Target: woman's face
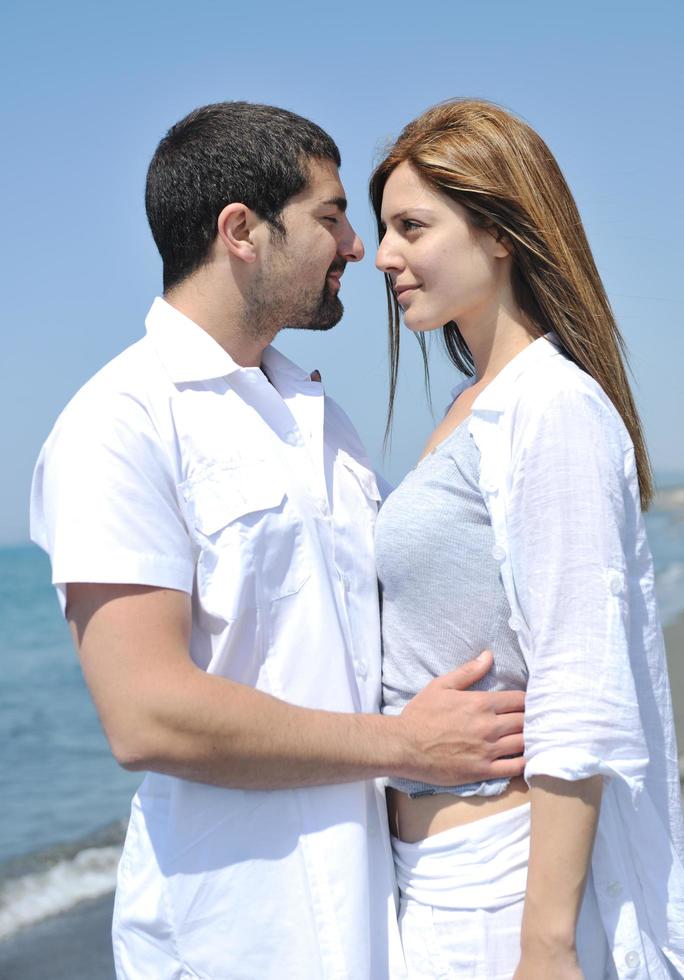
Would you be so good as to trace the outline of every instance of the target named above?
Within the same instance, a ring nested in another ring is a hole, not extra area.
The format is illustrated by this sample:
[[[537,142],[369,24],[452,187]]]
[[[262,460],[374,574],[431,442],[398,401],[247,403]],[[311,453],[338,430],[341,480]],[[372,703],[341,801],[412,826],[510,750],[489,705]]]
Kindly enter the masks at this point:
[[[408,162],[396,167],[386,182],[382,202],[381,216],[385,231],[377,253],[376,266],[389,275],[407,327],[415,331],[433,330],[454,319],[462,326],[486,317],[494,309],[510,280],[510,264],[508,250],[492,233],[471,224],[466,209],[445,195],[430,188]]]

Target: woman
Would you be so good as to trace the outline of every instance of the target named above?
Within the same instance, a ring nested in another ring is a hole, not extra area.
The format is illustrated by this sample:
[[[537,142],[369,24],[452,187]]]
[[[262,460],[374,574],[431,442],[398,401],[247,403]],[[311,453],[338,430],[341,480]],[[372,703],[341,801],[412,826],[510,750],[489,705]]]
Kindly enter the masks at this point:
[[[496,666],[481,686],[526,688],[526,779],[447,788],[391,780],[387,796],[401,899],[400,918],[409,976],[530,980],[684,976],[684,871],[680,858],[683,835],[676,750],[662,639],[655,607],[652,564],[640,513],[653,495],[649,461],[622,359],[622,343],[569,190],[549,149],[528,126],[493,104],[459,99],[433,108],[408,125],[373,174],[370,189],[381,238],[376,263],[386,276],[390,304],[391,418],[399,351],[399,308],[410,331],[442,330],[450,360],[467,376],[418,464],[382,508],[375,533],[383,602],[383,710],[397,713],[425,681],[489,646]]]

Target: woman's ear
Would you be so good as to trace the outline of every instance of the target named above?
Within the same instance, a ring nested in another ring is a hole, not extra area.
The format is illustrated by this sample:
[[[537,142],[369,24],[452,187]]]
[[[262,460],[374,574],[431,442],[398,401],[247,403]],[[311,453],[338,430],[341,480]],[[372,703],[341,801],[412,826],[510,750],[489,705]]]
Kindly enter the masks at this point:
[[[504,258],[513,254],[513,250],[511,241],[508,235],[497,225],[492,225],[489,231],[494,239],[494,250],[493,255],[497,258]]]
[[[220,213],[217,220],[217,231],[218,239],[230,256],[240,259],[246,262],[254,262],[257,256],[257,251],[253,233],[255,226],[259,220],[252,210],[243,204],[235,202],[225,206]]]

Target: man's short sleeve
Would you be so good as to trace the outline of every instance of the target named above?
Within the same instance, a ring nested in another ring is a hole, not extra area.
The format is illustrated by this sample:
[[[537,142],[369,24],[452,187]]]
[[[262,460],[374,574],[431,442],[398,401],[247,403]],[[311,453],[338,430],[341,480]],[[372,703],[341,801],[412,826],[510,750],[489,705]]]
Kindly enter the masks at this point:
[[[192,591],[194,564],[192,545],[177,501],[175,476],[169,453],[144,405],[131,396],[117,392],[77,398],[65,410],[43,447],[35,469],[31,495],[31,539],[50,554],[53,579],[64,610],[65,586],[70,582],[138,584]]]

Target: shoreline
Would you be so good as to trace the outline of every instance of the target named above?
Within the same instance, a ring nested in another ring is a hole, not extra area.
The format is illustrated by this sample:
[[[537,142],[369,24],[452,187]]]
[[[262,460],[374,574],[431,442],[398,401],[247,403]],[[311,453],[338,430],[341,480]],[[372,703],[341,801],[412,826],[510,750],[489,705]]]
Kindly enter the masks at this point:
[[[51,980],[115,980],[110,934],[113,903],[113,892],[95,899],[82,902],[65,912],[57,914],[19,931],[0,943],[0,976],[5,980],[45,980],[48,968]],[[664,630],[677,733],[680,750],[680,775],[684,780],[684,614]]]
[[[671,624],[664,628],[664,634],[672,696],[673,708],[679,753],[680,767],[680,780],[684,781],[684,613]]]
[[[97,899],[82,902],[65,912],[49,917],[34,925],[24,928],[0,943],[0,977],[4,980],[94,980],[116,980],[111,943],[111,924],[114,894],[110,893]]]

